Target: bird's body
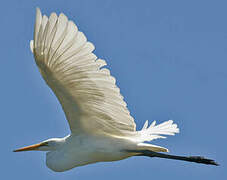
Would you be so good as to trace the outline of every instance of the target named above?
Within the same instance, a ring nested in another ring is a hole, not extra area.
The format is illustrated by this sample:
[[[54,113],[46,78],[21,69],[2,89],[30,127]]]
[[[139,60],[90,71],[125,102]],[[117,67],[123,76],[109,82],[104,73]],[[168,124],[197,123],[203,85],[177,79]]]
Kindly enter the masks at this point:
[[[126,158],[130,156],[130,154],[123,151],[125,149],[133,149],[136,145],[125,140],[116,138],[99,136],[99,137],[88,136],[84,135],[71,135],[64,138],[64,144],[55,151],[51,151],[47,153],[46,162],[47,166],[51,169],[55,171],[63,171],[71,169],[75,167],[93,163],[104,161],[113,161],[120,160]]]
[[[150,126],[147,120],[141,130],[136,130],[136,125],[118,88],[115,83],[115,78],[111,76],[109,70],[105,68],[106,62],[97,58],[93,52],[94,46],[92,43],[88,42],[84,34],[78,30],[77,26],[62,13],[58,16],[53,12],[49,18],[41,13],[37,8],[34,35],[34,39],[30,43],[30,48],[34,55],[36,63],[43,77],[47,84],[53,91],[60,102],[69,124],[71,132],[71,134],[63,138],[57,138],[49,139],[38,144],[19,149],[14,151],[23,151],[32,150],[47,151],[46,164],[51,170],[60,172],[68,170],[75,167],[97,162],[106,161],[114,161],[124,159],[133,156],[144,156],[174,159],[217,165],[214,161],[198,157],[187,157],[167,155],[158,152],[169,152],[166,148],[150,144],[144,142],[159,138],[166,138],[162,135],[173,135],[180,131],[171,119],[156,126],[155,120]]]

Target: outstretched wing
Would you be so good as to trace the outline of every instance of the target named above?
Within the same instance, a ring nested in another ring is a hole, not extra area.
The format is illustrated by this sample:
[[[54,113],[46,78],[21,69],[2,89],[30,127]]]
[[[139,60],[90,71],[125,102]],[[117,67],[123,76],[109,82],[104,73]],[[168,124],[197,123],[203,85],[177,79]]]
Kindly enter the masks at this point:
[[[115,78],[111,76],[109,70],[101,67],[106,65],[106,61],[97,58],[92,52],[94,50],[94,46],[92,43],[88,42],[84,34],[78,30],[77,26],[73,22],[68,20],[66,16],[62,13],[58,16],[54,13],[51,14],[49,18],[41,13],[39,9],[37,9],[36,16],[36,20],[34,34],[34,40],[30,41],[30,46],[35,58],[37,64],[42,75],[46,82],[56,95],[62,106],[71,129],[72,133],[107,133],[115,135],[125,134],[123,133],[135,131],[135,125],[133,117],[131,117],[119,89],[115,83]]]

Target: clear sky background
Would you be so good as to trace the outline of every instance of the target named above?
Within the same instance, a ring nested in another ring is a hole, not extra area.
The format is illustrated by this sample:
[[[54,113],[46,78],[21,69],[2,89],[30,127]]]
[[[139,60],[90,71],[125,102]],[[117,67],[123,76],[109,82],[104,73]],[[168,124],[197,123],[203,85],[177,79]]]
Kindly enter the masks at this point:
[[[8,0],[1,2],[0,12],[1,24],[0,32],[1,36],[1,60],[0,73],[1,91],[0,95],[1,121],[0,131],[1,143],[0,147],[1,167],[0,179],[30,179],[34,180],[45,179],[51,180],[100,179],[116,180],[127,179],[182,179],[186,180],[197,179],[203,179],[210,180],[227,178],[226,167],[227,159],[226,155],[227,149],[226,143],[227,123],[227,1],[189,0],[191,1],[173,0],[153,1],[121,0],[47,0],[43,1],[31,0]],[[29,48],[29,42],[33,37],[33,29],[35,18],[35,9],[38,5],[47,16],[54,11],[58,13],[63,12],[78,25],[79,29],[85,33],[89,41],[93,42],[96,47],[95,53],[99,57],[105,59],[112,74],[116,77],[118,84],[139,129],[146,120],[162,122],[171,118],[180,126],[180,134],[166,139],[156,140],[152,143],[169,148],[170,153],[180,155],[200,155],[217,160],[222,165],[218,167],[170,160],[141,157],[135,157],[116,162],[106,163],[99,163],[81,167],[62,173],[54,173],[45,166],[45,152],[12,153],[12,149],[31,144],[53,137],[63,137],[70,133],[69,128],[57,99],[45,83],[38,71]]]

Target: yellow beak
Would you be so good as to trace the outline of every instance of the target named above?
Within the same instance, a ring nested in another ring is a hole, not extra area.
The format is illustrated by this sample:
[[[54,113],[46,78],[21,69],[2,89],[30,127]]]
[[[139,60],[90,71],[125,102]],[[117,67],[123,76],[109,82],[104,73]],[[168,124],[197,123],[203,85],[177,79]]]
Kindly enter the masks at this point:
[[[46,144],[42,143],[37,143],[39,144],[36,144],[28,146],[14,150],[12,151],[15,152],[28,151],[37,150],[40,146],[44,146]]]

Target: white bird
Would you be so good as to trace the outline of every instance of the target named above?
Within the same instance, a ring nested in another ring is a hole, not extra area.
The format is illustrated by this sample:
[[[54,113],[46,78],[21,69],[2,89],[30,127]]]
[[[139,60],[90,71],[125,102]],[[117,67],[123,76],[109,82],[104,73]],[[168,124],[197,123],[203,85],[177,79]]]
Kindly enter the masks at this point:
[[[62,13],[58,17],[55,12],[51,14],[49,18],[45,15],[42,16],[40,9],[37,8],[34,35],[34,40],[31,40],[30,47],[34,55],[35,61],[43,77],[48,85],[53,91],[59,100],[70,126],[71,134],[63,138],[54,138],[46,140],[40,143],[15,150],[15,152],[32,150],[43,151],[47,151],[46,158],[46,164],[51,170],[59,172],[65,171],[75,167],[97,162],[121,160],[133,156],[143,156],[156,157],[188,161],[207,164],[218,165],[215,161],[198,156],[188,156],[190,157],[169,155],[161,152],[169,152],[166,148],[146,143],[144,141],[151,141],[158,138],[166,138],[162,135],[173,135],[180,131],[171,119],[157,126],[155,120],[149,127],[147,120],[141,130],[136,130],[136,125],[128,110],[118,87],[116,86],[114,77],[110,75],[110,71],[102,67],[106,65],[105,60],[99,59],[92,52],[94,49],[94,45],[88,41],[83,33],[78,30],[77,26]]]

